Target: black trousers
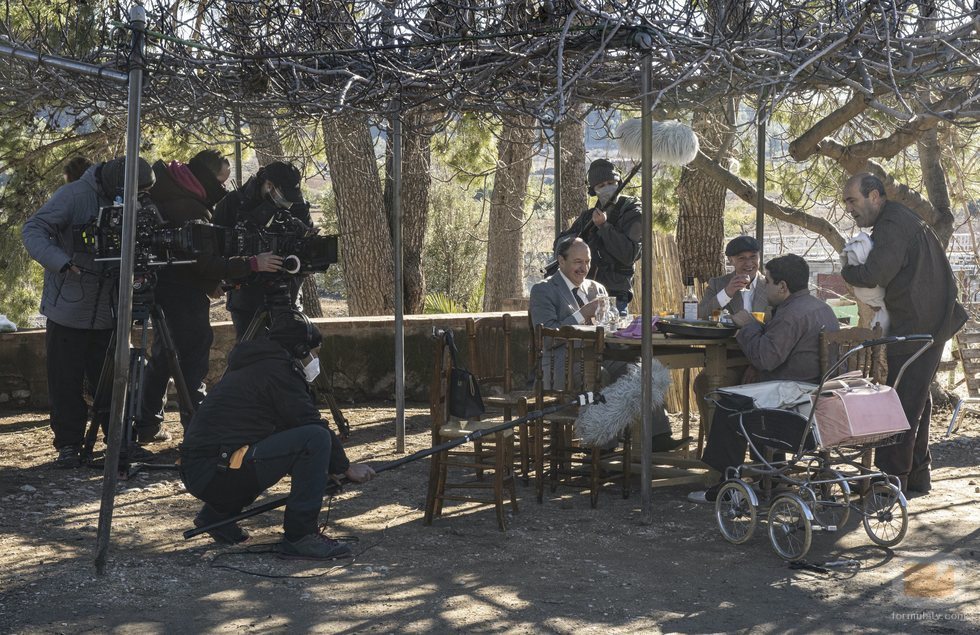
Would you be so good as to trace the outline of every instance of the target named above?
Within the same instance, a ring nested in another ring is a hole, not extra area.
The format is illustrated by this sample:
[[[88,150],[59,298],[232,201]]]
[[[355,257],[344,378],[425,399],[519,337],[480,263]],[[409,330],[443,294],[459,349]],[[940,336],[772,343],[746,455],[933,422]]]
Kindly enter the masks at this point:
[[[877,448],[875,455],[875,465],[885,473],[899,477],[904,484],[907,480],[927,476],[930,470],[931,456],[928,443],[932,405],[930,386],[937,372],[945,342],[934,342],[930,348],[907,368],[896,390],[911,428],[899,444]],[[893,386],[901,366],[912,356],[909,354],[887,356],[888,374],[886,383]]]
[[[294,541],[306,535],[317,533],[317,521],[328,480],[328,473],[331,451],[331,437],[327,429],[320,425],[305,425],[274,434],[251,446],[240,469],[219,471],[198,497],[221,513],[233,514],[250,504],[264,491],[289,474],[291,481],[284,517],[284,531],[287,540]]]
[[[155,292],[155,301],[163,311],[172,335],[179,360],[179,367],[188,387],[193,405],[197,407],[206,395],[205,379],[209,366],[209,352],[214,338],[209,316],[210,301],[206,293],[199,288],[189,285],[166,283],[161,281]],[[161,335],[155,334],[149,359],[143,376],[141,410],[136,426],[142,436],[150,436],[159,430],[163,421],[167,385],[171,374]],[[181,407],[181,422],[185,429],[190,419],[190,413]]]
[[[49,319],[46,325],[46,364],[50,405],[50,423],[54,436],[54,446],[59,449],[69,445],[81,445],[84,439],[88,410],[83,394],[87,380],[87,392],[94,399],[106,353],[114,333],[113,329],[80,329],[63,326]],[[111,393],[111,381],[104,389],[96,405],[96,419],[104,430],[107,426]]]
[[[779,461],[785,460],[785,453],[793,454],[799,449],[806,426],[806,420],[792,412],[770,409],[747,414],[742,417],[743,424],[747,432],[752,435],[754,448],[761,451],[765,448],[773,449],[772,460]],[[703,453],[702,461],[725,477],[727,468],[740,466],[744,463],[748,442],[742,434],[739,424],[739,415],[719,407],[716,408]],[[750,453],[752,461],[761,461],[762,457],[754,451]],[[813,438],[809,435],[805,449],[813,448]]]

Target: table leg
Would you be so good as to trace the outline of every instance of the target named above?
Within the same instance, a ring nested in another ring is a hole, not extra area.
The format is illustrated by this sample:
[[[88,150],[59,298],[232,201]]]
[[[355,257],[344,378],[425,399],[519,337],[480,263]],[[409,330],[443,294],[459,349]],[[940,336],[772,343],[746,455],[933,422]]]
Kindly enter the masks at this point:
[[[727,347],[724,343],[705,346],[705,362],[704,373],[706,381],[707,394],[711,394],[724,385],[727,366]],[[710,430],[711,422],[713,418],[715,407],[713,403],[709,401],[704,409],[706,421],[701,421],[701,427],[706,438]]]

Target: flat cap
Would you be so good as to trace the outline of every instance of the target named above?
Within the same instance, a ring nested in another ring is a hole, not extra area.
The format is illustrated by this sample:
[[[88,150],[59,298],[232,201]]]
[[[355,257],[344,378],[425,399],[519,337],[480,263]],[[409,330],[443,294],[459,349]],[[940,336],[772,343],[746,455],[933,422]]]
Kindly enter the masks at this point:
[[[746,235],[742,235],[731,240],[727,245],[725,249],[725,255],[730,257],[740,253],[748,251],[757,252],[761,251],[758,241],[754,238]]]

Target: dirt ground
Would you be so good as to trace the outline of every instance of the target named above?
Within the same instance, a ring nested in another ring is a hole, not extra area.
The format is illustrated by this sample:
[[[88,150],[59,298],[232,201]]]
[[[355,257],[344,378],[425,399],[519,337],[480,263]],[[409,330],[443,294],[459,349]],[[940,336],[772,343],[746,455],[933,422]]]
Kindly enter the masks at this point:
[[[428,528],[421,522],[429,461],[411,463],[334,497],[329,514],[329,533],[354,538],[355,558],[330,564],[279,560],[269,549],[280,537],[281,509],[244,522],[253,535],[246,547],[218,547],[207,538],[182,539],[199,506],[171,471],[144,472],[118,486],[108,572],[97,577],[93,564],[102,478],[96,469],[53,470],[47,415],[34,412],[0,416],[0,633],[328,632],[333,633],[391,632],[623,633],[642,632],[829,632],[833,631],[967,633],[980,629],[980,468],[980,420],[970,414],[952,440],[942,440],[949,413],[934,419],[934,492],[910,501],[910,532],[894,551],[873,546],[854,516],[838,534],[815,534],[808,561],[818,563],[852,558],[857,568],[832,569],[830,574],[791,569],[773,553],[761,523],[755,537],[738,547],[721,539],[711,507],[687,502],[687,488],[654,489],[652,524],[643,523],[638,494],[624,501],[615,487],[603,492],[596,510],[581,492],[560,489],[538,505],[529,486],[518,485],[519,512],[510,516],[508,532],[498,531],[491,507],[464,512],[455,506]],[[347,406],[354,430],[347,449],[353,459],[377,464],[396,459],[392,404]],[[408,451],[429,446],[427,411],[417,404],[407,412]],[[181,428],[169,414],[174,441],[149,447],[172,461]]]

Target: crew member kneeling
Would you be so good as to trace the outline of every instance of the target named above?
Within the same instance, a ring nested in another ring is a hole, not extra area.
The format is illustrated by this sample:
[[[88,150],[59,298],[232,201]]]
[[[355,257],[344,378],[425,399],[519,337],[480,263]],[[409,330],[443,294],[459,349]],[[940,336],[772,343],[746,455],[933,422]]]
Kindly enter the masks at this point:
[[[375,470],[364,464],[350,463],[340,442],[321,417],[308,384],[319,374],[318,348],[322,339],[319,332],[302,313],[288,312],[276,316],[267,337],[240,343],[229,355],[227,373],[208,395],[189,424],[181,450],[181,476],[189,492],[206,503],[193,521],[200,528],[235,515],[288,473],[292,478],[284,516],[285,537],[280,546],[281,555],[306,558],[326,559],[350,556],[350,548],[319,533],[317,521],[330,475],[344,475],[353,482],[369,481]],[[225,544],[246,541],[248,533],[232,522],[208,533],[217,541]]]

